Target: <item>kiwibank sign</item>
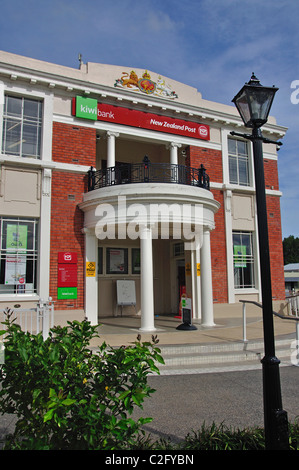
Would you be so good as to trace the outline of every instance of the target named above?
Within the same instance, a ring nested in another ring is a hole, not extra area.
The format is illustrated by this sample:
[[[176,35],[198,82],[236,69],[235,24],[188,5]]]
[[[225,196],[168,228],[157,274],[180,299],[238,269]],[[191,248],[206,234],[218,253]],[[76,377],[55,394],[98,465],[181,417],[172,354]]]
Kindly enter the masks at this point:
[[[75,113],[76,117],[94,120],[97,120],[97,101],[96,99],[80,97],[76,97],[75,106]]]
[[[100,103],[95,99],[78,96],[73,99],[72,109],[72,113],[75,117],[97,121],[103,121],[135,127],[169,133],[206,140],[210,140],[210,131],[209,126],[199,123],[154,114],[132,109]]]

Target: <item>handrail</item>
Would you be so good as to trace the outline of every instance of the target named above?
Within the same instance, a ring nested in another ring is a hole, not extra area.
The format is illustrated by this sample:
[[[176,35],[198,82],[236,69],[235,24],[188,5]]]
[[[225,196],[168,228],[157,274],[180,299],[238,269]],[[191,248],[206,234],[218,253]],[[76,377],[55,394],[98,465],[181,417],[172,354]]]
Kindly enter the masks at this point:
[[[274,315],[279,317],[283,319],[294,320],[298,322],[299,321],[299,317],[288,315],[283,315],[278,313],[273,310],[272,311]],[[261,308],[263,307],[262,304],[259,303],[255,301],[243,300],[239,300],[239,302],[246,303],[250,303],[255,305]]]
[[[299,316],[295,316],[285,315],[279,314],[279,313],[272,310],[273,314],[278,317],[284,320],[291,320],[296,321],[296,341],[295,346],[297,350],[297,356],[296,354],[297,363],[296,363],[292,361],[294,365],[299,366]],[[246,334],[246,311],[245,304],[248,303],[253,304],[263,309],[263,305],[255,301],[245,300],[240,300],[238,301],[243,303],[243,339],[244,343],[247,343]]]
[[[292,294],[288,296],[287,295],[286,300],[288,304],[288,311],[290,314],[290,311],[297,315],[298,317],[299,311],[299,295],[297,294]]]
[[[92,166],[88,172],[88,191],[114,185],[138,183],[171,183],[195,186],[209,190],[210,188],[210,181],[203,164],[198,168],[193,168],[188,166],[168,163],[152,163],[146,155],[141,163],[125,163],[99,170],[95,170]]]

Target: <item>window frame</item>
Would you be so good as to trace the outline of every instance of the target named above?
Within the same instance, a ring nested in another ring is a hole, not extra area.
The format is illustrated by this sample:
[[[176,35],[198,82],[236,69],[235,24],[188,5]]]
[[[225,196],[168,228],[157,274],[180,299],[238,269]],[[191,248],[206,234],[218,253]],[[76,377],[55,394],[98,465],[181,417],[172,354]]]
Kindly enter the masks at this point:
[[[27,218],[18,217],[0,216],[0,298],[4,295],[14,296],[27,295],[37,295],[39,282],[38,270],[39,262],[39,218],[25,217]],[[26,248],[21,244],[17,246],[13,244],[13,247],[8,246],[8,226],[12,231],[14,226],[18,226],[16,240],[26,239]],[[9,276],[16,278],[17,274],[16,270],[18,265],[26,269],[23,281],[19,277],[19,282],[13,282]],[[22,231],[18,227],[28,227]],[[12,264],[9,270],[9,258]],[[14,264],[15,273],[13,273],[13,262]],[[32,282],[28,282],[29,278]]]
[[[251,178],[250,161],[250,148],[249,144],[246,140],[238,139],[228,136],[227,140],[228,162],[228,173],[229,183],[244,187],[248,187],[252,186]],[[246,183],[241,176],[242,172],[241,168],[243,164],[246,169]],[[238,147],[241,144],[245,146],[246,152],[243,153],[239,152]],[[230,142],[235,142],[235,153],[232,152],[230,148]],[[235,166],[236,177],[234,178],[232,174],[232,162],[235,162],[234,168]]]
[[[42,151],[42,138],[44,114],[44,99],[36,96],[30,96],[8,92],[4,92],[4,102],[2,120],[2,131],[1,135],[2,153],[13,157],[22,158],[26,158],[41,159]],[[9,110],[10,99],[13,100],[19,100],[21,113],[14,113]],[[12,125],[11,129],[16,128],[20,125],[20,132],[9,142],[9,129],[7,128],[9,121]],[[37,103],[37,112],[35,116],[34,113],[27,115],[25,114],[26,106],[33,102]],[[25,151],[26,145],[30,145],[36,150],[33,152]],[[9,144],[11,148],[19,144],[19,151],[9,151]],[[29,143],[24,139],[26,131],[29,138]],[[30,136],[31,130],[33,138],[31,143],[30,141]]]
[[[254,232],[248,231],[237,230],[233,230],[232,233],[233,264],[233,269],[234,289],[239,291],[243,291],[247,289],[256,289],[257,285],[257,282],[255,270],[255,262],[256,264],[254,249]],[[236,236],[240,237],[240,243],[235,243],[234,237],[238,237]],[[244,242],[245,237],[249,237],[249,243]],[[243,247],[243,249],[239,250],[239,254],[236,253],[238,247]],[[245,254],[241,253],[245,249]],[[246,279],[250,279],[250,282],[246,281]]]
[[[122,245],[113,246],[111,244],[107,245],[98,245],[98,265],[97,274],[99,278],[107,278],[124,277],[129,277],[131,276],[136,277],[140,277],[141,273],[140,269],[140,247],[135,246],[131,247],[126,246]],[[113,250],[123,251],[124,268],[123,271],[111,269],[110,254]]]

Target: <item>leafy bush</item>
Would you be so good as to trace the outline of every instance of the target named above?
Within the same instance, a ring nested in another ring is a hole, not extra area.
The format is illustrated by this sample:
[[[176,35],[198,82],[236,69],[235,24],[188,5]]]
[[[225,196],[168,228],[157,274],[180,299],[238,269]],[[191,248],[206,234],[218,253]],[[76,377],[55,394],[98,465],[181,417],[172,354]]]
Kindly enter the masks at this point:
[[[140,418],[135,422],[130,416],[135,405],[141,408],[145,398],[150,396],[154,391],[147,383],[147,376],[152,372],[159,372],[155,362],[164,363],[157,346],[157,338],[153,337],[151,342],[141,343],[139,336],[131,346],[114,349],[103,343],[94,354],[89,348],[91,339],[98,336],[96,326],[91,326],[90,322],[69,321],[67,327],[58,326],[51,329],[48,337],[44,342],[42,334],[34,335],[22,331],[12,318],[13,312],[7,311],[4,334],[5,358],[4,364],[0,368],[0,404],[2,413],[13,413],[18,417],[14,433],[6,439],[5,449],[117,449],[134,447],[140,435],[142,425],[152,418]]]
[[[198,432],[193,432],[188,434],[183,442],[180,446],[181,449],[188,450],[260,450],[265,450],[265,443],[264,428],[256,428],[236,429],[227,427],[223,423],[218,426],[214,423],[208,427],[204,424]],[[299,426],[298,421],[294,423],[289,423],[289,440],[290,450],[299,450]]]
[[[199,450],[258,450],[265,449],[264,430],[260,428],[244,429],[244,430],[228,428],[223,423],[218,426],[214,422],[210,427],[206,427],[205,423],[198,432],[193,432],[187,435],[184,442],[183,447],[186,451],[188,449]]]
[[[155,450],[190,451],[239,450],[265,450],[265,444],[264,429],[257,427],[251,427],[243,429],[228,427],[223,423],[219,425],[213,422],[209,427],[204,423],[198,431],[192,431],[179,443],[175,443],[168,439],[168,440],[161,438],[158,440],[152,440],[150,436],[140,438],[137,448],[144,450]],[[290,450],[299,450],[299,424],[296,419],[295,423],[289,423],[289,440]]]

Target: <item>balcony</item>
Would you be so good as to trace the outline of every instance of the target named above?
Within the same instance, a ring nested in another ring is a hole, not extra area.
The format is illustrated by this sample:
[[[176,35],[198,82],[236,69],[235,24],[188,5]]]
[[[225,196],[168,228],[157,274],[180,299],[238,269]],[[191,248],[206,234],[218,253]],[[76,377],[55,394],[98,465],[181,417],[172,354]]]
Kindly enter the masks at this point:
[[[211,230],[215,228],[214,215],[221,205],[215,200],[213,194],[210,190],[210,180],[202,164],[198,169],[182,165],[166,163],[151,163],[147,156],[141,163],[123,164],[99,170],[92,168],[88,171],[88,192],[84,193],[82,202],[79,207],[84,213],[84,228],[93,230],[100,219],[104,217],[107,226],[134,223],[140,210],[138,217],[144,216],[149,222],[152,209],[157,207],[162,210],[166,207],[171,211],[176,210],[175,217],[179,217],[182,225],[189,223],[193,226],[202,226]],[[200,207],[202,208],[200,216],[194,212],[190,219],[187,207]]]
[[[102,188],[117,185],[143,183],[166,183],[193,186],[209,190],[210,188],[210,181],[205,169],[202,164],[198,169],[182,165],[166,163],[152,163],[146,155],[141,163],[126,163],[100,170],[95,170],[92,166],[88,172],[88,191],[91,191]]]

